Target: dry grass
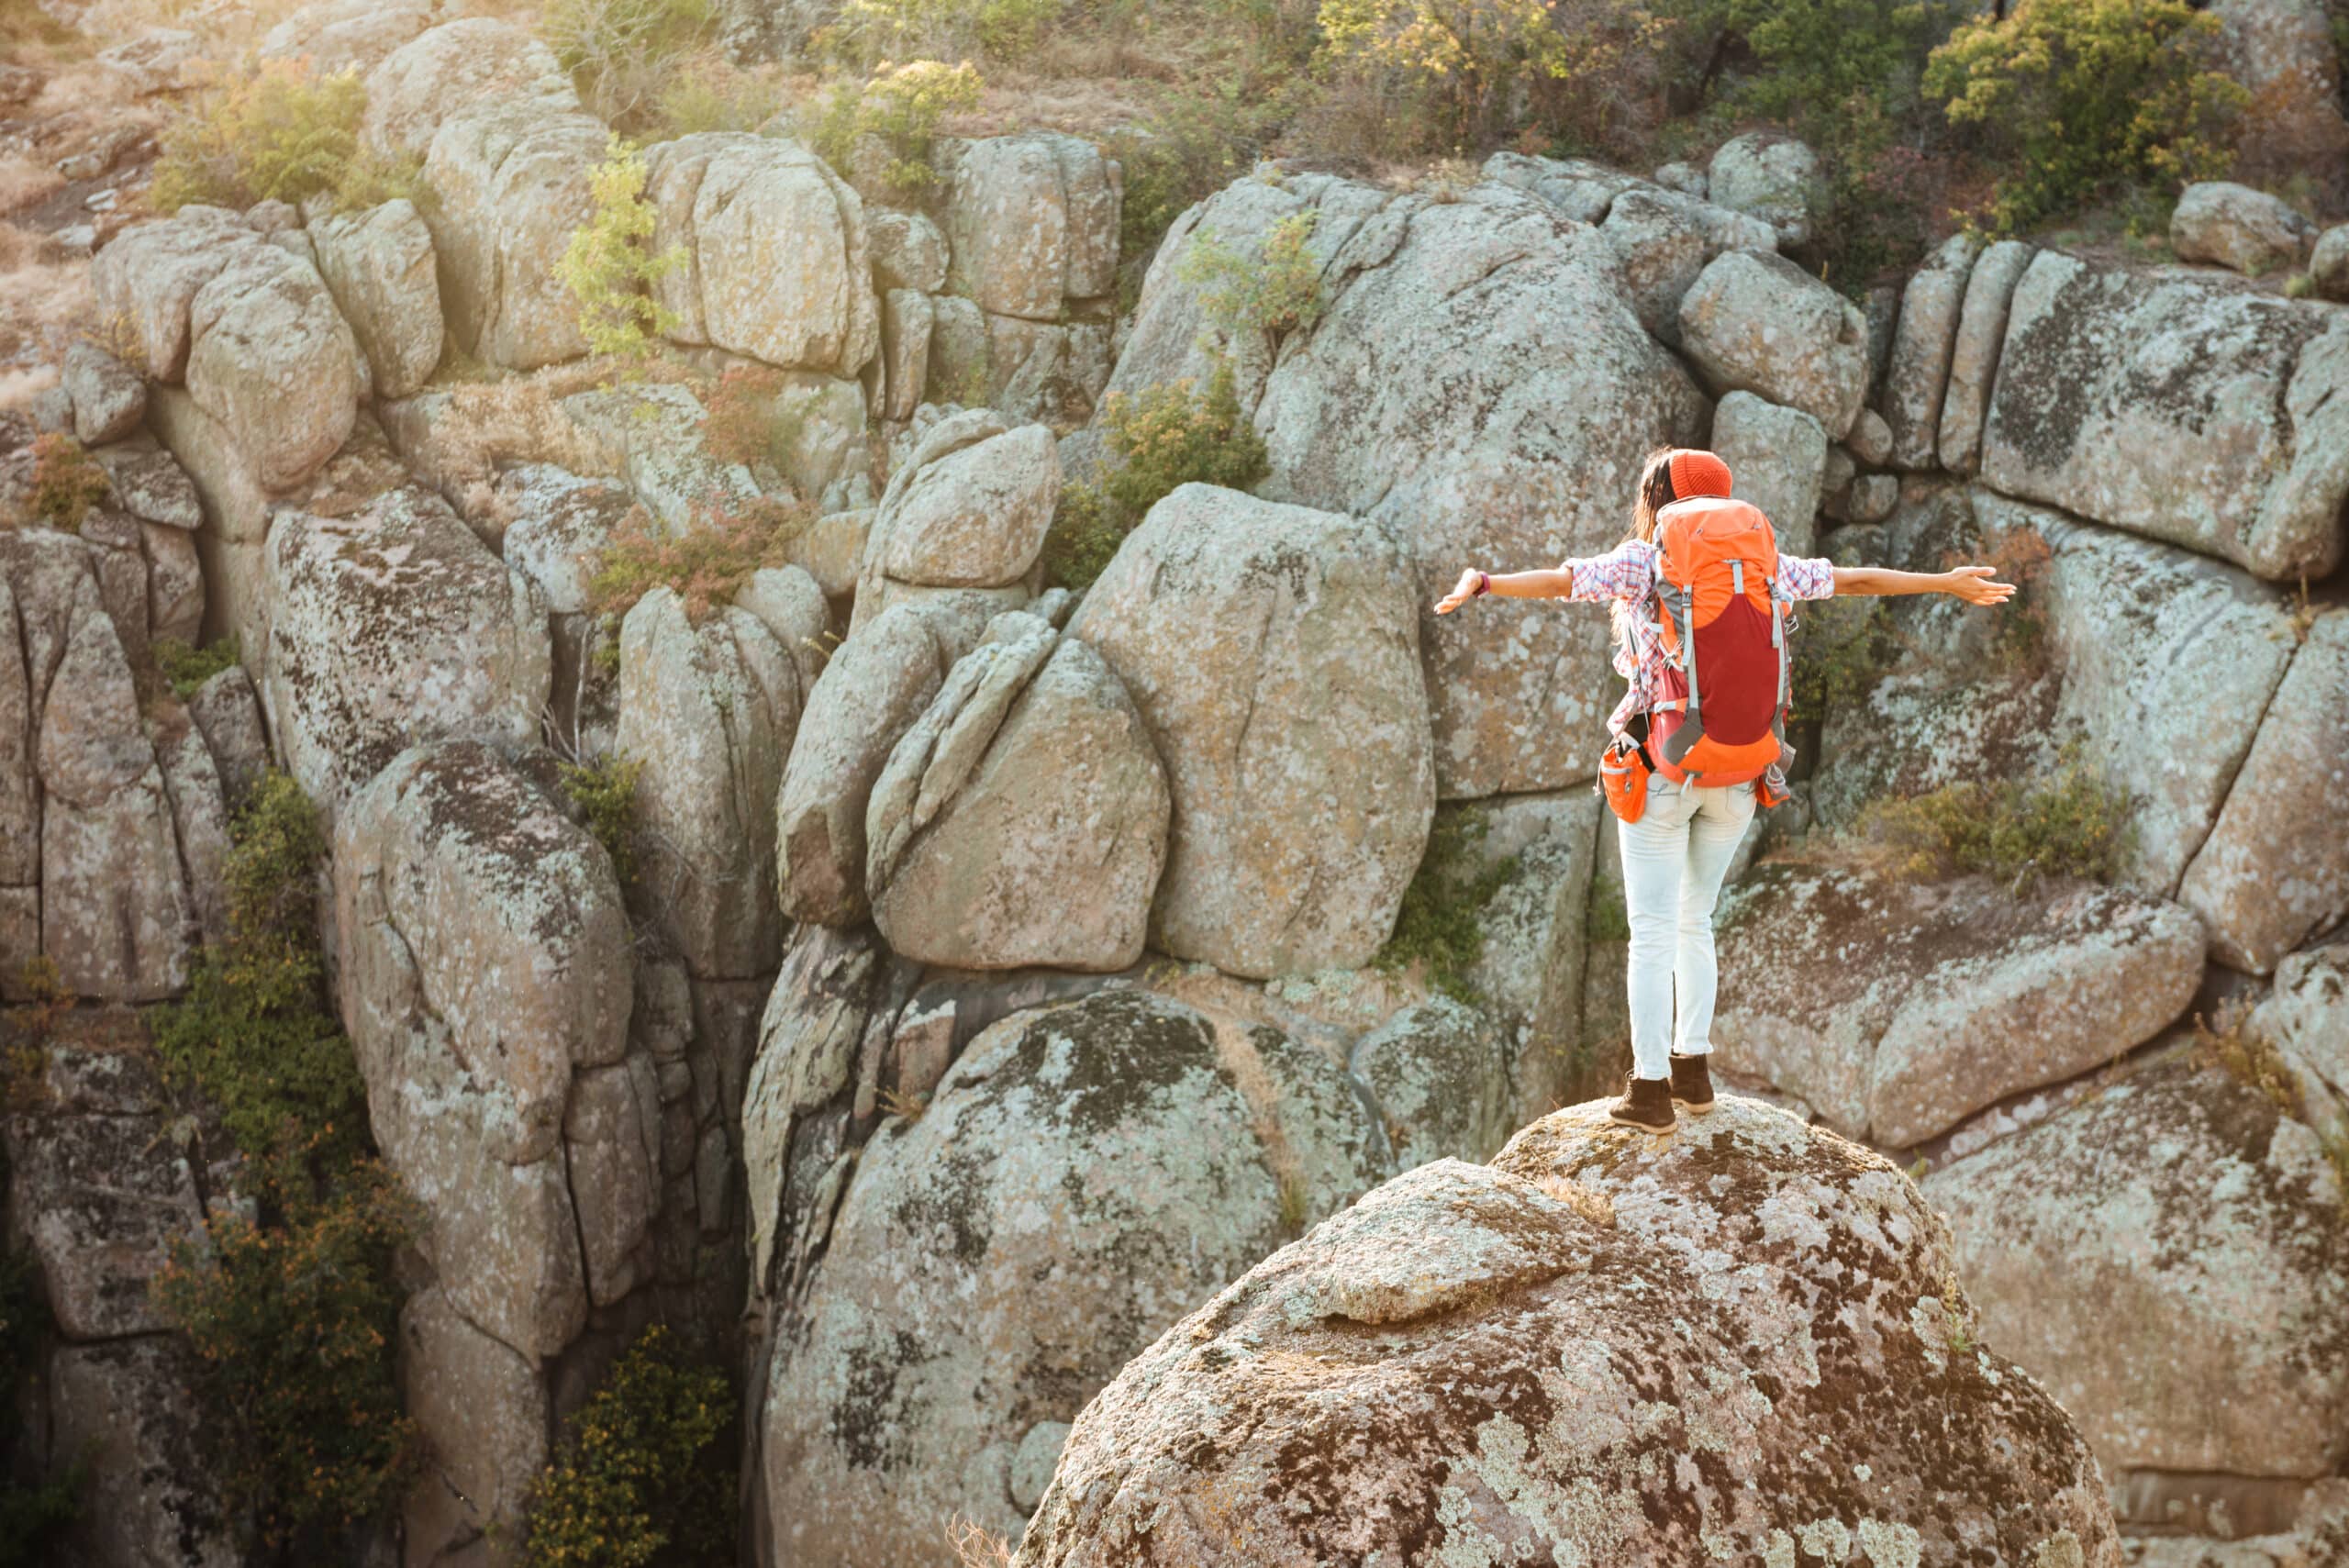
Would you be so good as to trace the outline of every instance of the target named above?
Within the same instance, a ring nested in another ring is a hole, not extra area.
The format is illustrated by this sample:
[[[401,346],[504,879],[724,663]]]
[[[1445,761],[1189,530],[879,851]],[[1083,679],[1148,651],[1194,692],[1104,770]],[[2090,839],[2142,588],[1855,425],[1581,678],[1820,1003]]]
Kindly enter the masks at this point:
[[[21,413],[28,410],[34,399],[59,382],[59,368],[51,363],[29,367],[0,371],[0,413]]]
[[[1014,1557],[1014,1547],[968,1518],[957,1517],[946,1529],[948,1545],[954,1553],[959,1568],[1008,1568]]]
[[[66,183],[50,162],[38,161],[19,153],[0,154],[0,217],[18,213],[49,197]]]
[[[8,301],[8,309],[0,312],[0,366],[61,357],[67,343],[95,311],[87,258],[63,256],[45,237],[0,222],[0,300]]]

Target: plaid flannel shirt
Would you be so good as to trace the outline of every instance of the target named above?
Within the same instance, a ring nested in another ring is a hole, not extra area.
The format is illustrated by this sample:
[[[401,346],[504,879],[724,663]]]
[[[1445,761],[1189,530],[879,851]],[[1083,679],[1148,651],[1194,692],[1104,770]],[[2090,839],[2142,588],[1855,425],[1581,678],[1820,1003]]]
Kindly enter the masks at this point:
[[[1627,611],[1618,620],[1628,635],[1619,641],[1612,663],[1630,682],[1628,693],[1608,721],[1610,731],[1620,736],[1634,717],[1653,710],[1671,657],[1663,646],[1654,602],[1662,553],[1657,545],[1631,539],[1603,556],[1568,559],[1560,567],[1572,576],[1571,600],[1585,602],[1620,601]],[[1834,595],[1833,562],[1826,559],[1780,555],[1774,596],[1782,603],[1824,599]]]

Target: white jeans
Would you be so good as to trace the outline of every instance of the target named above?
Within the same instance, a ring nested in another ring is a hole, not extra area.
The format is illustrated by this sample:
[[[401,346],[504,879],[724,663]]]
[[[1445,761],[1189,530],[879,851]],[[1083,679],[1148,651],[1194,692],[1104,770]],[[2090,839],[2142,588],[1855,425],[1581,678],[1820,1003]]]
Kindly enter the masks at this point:
[[[1618,827],[1630,938],[1628,969],[1630,1019],[1636,1073],[1642,1078],[1667,1078],[1670,1053],[1709,1053],[1718,983],[1712,917],[1729,863],[1757,807],[1753,784],[1696,789],[1658,777],[1651,780],[1641,821]]]

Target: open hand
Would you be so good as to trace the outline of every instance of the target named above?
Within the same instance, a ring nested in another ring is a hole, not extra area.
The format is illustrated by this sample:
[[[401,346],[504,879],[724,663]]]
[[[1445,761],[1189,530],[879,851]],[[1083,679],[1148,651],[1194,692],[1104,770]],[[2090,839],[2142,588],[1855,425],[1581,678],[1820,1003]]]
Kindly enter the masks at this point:
[[[1968,565],[1955,568],[1943,574],[1942,590],[1972,605],[1987,606],[2002,604],[2009,600],[2016,591],[2013,584],[1995,580],[1996,568],[1986,565]]]
[[[1464,571],[1453,590],[1436,603],[1434,609],[1438,615],[1450,613],[1470,598],[1475,596],[1482,574],[1477,569],[1468,569]]]

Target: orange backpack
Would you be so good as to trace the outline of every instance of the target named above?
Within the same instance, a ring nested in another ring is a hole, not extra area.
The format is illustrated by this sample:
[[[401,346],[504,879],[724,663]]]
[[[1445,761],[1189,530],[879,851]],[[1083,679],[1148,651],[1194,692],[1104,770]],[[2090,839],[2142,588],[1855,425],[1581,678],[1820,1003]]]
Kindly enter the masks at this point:
[[[1664,777],[1710,788],[1759,779],[1780,760],[1788,693],[1788,667],[1784,607],[1774,599],[1778,557],[1772,524],[1750,503],[1719,495],[1697,495],[1671,503],[1658,511],[1655,541],[1662,552],[1658,597],[1663,644],[1673,662],[1649,726],[1648,753]]]

